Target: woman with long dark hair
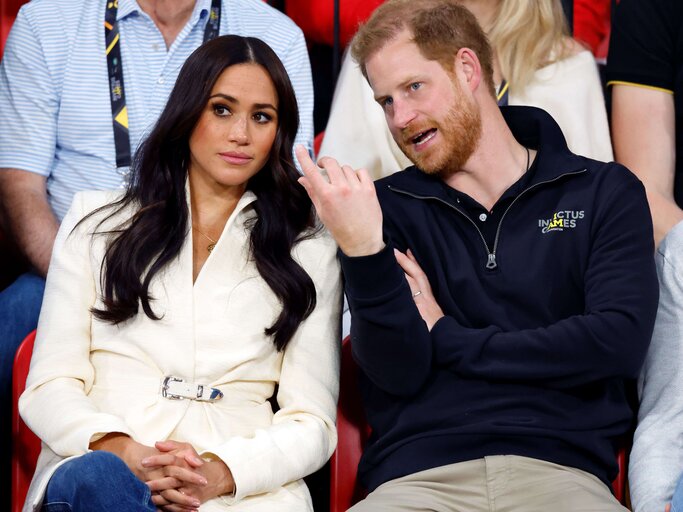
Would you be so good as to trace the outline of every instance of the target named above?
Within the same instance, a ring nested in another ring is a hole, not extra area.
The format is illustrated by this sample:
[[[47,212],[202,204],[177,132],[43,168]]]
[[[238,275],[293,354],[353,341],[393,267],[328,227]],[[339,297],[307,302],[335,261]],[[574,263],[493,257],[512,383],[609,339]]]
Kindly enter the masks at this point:
[[[26,391],[19,402],[22,416],[44,444],[25,510],[184,510],[278,511],[311,509],[310,497],[301,479],[321,466],[334,451],[341,285],[335,246],[331,238],[317,227],[312,204],[296,180],[299,176],[292,159],[292,146],[299,122],[294,92],[280,60],[266,44],[255,38],[224,35],[199,48],[184,65],[161,118],[134,158],[131,183],[123,195],[94,191],[77,195],[57,237]],[[271,396],[280,408],[273,413]]]

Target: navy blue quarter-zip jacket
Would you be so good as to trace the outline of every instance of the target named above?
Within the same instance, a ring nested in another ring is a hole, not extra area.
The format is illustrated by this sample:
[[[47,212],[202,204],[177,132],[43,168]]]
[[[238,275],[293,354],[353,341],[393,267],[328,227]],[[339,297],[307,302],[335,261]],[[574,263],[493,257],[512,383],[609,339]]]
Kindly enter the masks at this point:
[[[519,143],[538,150],[533,173],[500,217],[493,242],[487,244],[482,233],[443,182],[412,167],[376,182],[377,193],[382,207],[386,248],[372,256],[351,258],[341,255],[352,319],[352,351],[361,371],[361,391],[372,434],[358,470],[369,491],[386,481],[434,467],[494,455],[521,455],[582,469],[608,483],[616,476],[615,445],[633,426],[633,414],[628,398],[645,356],[653,328],[658,299],[651,218],[642,183],[622,165],[594,161],[569,152],[559,127],[546,112],[531,107],[506,107],[501,110]],[[427,275],[436,298],[445,314],[429,331],[420,316],[403,273],[391,249],[411,250]]]

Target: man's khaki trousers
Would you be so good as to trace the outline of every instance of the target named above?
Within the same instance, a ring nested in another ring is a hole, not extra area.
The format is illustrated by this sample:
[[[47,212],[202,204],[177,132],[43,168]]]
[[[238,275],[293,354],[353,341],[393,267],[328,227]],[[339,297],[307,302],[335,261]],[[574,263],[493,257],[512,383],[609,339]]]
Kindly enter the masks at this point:
[[[395,511],[416,512],[421,511],[456,512],[622,512],[627,511],[615,498],[608,487],[596,477],[581,470],[531,458],[516,456],[493,456],[435,468],[392,480],[381,485],[365,499],[351,508],[349,512],[374,512]]]

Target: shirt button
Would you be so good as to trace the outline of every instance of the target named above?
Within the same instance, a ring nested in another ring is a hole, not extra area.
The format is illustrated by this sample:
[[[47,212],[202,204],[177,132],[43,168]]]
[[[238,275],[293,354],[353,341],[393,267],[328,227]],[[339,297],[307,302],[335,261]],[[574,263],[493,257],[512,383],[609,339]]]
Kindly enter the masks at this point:
[[[164,77],[159,77],[157,81],[158,84],[164,84],[165,80]]]
[[[487,220],[487,215],[485,213],[481,213],[479,216],[479,220],[483,222]]]

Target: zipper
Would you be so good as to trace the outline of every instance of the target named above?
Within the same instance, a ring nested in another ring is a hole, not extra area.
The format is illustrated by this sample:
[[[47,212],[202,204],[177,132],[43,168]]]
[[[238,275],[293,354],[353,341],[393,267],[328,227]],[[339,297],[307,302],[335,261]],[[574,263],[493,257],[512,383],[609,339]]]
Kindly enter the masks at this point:
[[[493,260],[491,258],[492,254],[480,229],[472,219],[460,209],[448,202],[436,196],[420,196],[404,190],[393,188],[390,184],[388,188],[393,191],[399,193],[418,199],[428,200],[429,199],[439,202],[449,207],[459,213],[473,225],[478,233],[486,249],[488,256],[488,261],[485,268],[489,268],[489,264],[493,261],[494,269],[497,265],[495,263],[495,255],[493,255]]]
[[[471,223],[477,231],[483,243],[487,253],[487,260],[485,266],[486,270],[493,270],[497,268],[496,256],[502,224],[508,212],[517,201],[521,197],[528,192],[540,186],[552,183],[567,176],[582,174],[588,170],[585,168],[581,170],[569,172],[560,175],[552,179],[536,183],[519,193],[508,206],[501,217],[497,227],[492,251],[490,250],[485,238],[477,224],[465,213],[460,209],[454,205],[436,196],[422,196],[400,189],[388,185],[388,188],[394,192],[403,194],[417,199],[430,200],[434,200],[443,204],[456,211]]]

